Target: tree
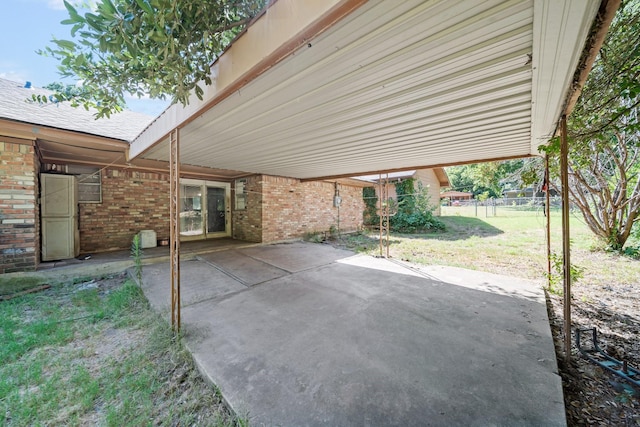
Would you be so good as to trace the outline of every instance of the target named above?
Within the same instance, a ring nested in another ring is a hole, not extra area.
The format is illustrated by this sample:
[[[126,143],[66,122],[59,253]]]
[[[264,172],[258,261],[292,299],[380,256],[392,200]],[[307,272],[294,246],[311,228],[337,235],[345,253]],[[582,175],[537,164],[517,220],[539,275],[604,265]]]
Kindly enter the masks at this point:
[[[61,23],[71,26],[71,40],[52,39],[53,45],[46,47],[40,54],[54,57],[60,62],[59,69],[62,76],[77,78],[82,82],[79,92],[73,96],[76,104],[98,109],[97,118],[122,110],[126,94],[163,99],[170,96],[173,103],[179,102],[186,105],[192,90],[201,99],[203,94],[202,83],[211,84],[210,65],[230,42],[263,7],[265,0],[98,0],[94,8],[78,10],[66,0],[64,3],[70,17]]]
[[[475,195],[487,193],[491,197],[500,197],[504,189],[510,189],[514,181],[513,176],[515,171],[519,170],[524,163],[524,159],[517,159],[498,162],[488,162],[458,166],[451,167],[447,168],[447,173],[449,177],[452,188],[458,191],[472,192]]]
[[[578,207],[591,231],[604,240],[611,249],[622,250],[640,214],[640,182],[639,178],[640,128],[638,121],[640,101],[640,0],[623,4],[613,22],[602,48],[572,114],[568,119],[569,141],[569,195],[573,204]],[[559,143],[557,137],[546,147],[540,147],[549,154],[556,177],[558,173]]]
[[[58,82],[54,82],[44,86],[44,88],[55,92],[51,95],[33,94],[30,101],[42,104],[49,102],[60,102],[69,101],[72,107],[77,107],[81,105],[79,100],[83,98],[85,91],[81,86],[70,84],[65,84]],[[119,105],[122,108],[126,107],[123,100]],[[85,106],[86,109],[89,106]]]

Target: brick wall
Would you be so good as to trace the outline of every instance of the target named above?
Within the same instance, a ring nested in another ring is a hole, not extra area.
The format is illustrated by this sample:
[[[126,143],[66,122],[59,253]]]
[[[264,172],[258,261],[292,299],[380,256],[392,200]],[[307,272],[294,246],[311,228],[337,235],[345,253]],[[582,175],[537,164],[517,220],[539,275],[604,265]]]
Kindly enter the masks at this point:
[[[25,144],[0,140],[0,273],[32,270],[36,268],[39,258],[39,246],[37,212],[37,169],[38,165],[33,144],[29,142]]]
[[[262,176],[262,242],[270,242],[302,237],[307,233],[327,231],[333,226],[340,227],[340,231],[352,231],[362,227],[362,215],[364,207],[361,188],[338,184],[338,188],[343,201],[339,210],[332,205],[335,191],[333,183],[325,182],[304,182],[294,179],[270,176]]]
[[[246,178],[246,183],[245,187],[247,195],[246,205],[246,209],[237,210],[235,206],[235,187],[232,188],[232,201],[233,205],[232,218],[232,235],[234,239],[244,240],[251,242],[262,242],[262,176],[252,176]]]
[[[327,231],[333,226],[338,226],[338,211],[341,231],[351,231],[362,227],[362,214],[364,206],[361,188],[342,184],[338,186],[342,200],[340,209],[333,207],[334,184],[326,182],[301,182],[295,179],[258,175],[247,178],[247,209],[233,211],[233,238],[255,242],[270,242],[302,237],[307,233]],[[169,238],[169,177],[165,174],[136,171],[128,169],[110,168],[101,171],[102,203],[79,203],[80,252],[87,253],[129,248],[134,234],[145,229],[156,230],[158,239]],[[37,265],[39,258],[38,204],[38,164],[33,146],[14,143],[0,142],[0,268],[0,273],[16,271],[33,270]]]
[[[126,249],[130,247],[133,236],[141,230],[155,230],[159,239],[169,238],[169,176],[164,174],[113,168],[102,170],[102,203],[81,203],[79,220],[81,253],[88,253],[119,249]]]

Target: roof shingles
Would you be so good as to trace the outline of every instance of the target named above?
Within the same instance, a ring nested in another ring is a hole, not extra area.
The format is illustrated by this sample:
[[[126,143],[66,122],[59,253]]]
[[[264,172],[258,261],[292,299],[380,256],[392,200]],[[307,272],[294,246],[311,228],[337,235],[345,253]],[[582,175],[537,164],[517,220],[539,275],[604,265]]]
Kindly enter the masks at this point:
[[[88,134],[122,140],[130,142],[144,130],[154,117],[128,110],[113,115],[109,118],[95,119],[96,110],[71,107],[68,102],[54,103],[40,103],[31,101],[33,94],[49,96],[54,92],[46,89],[36,88],[28,89],[19,83],[4,79],[0,79],[0,118],[49,127],[80,132]]]

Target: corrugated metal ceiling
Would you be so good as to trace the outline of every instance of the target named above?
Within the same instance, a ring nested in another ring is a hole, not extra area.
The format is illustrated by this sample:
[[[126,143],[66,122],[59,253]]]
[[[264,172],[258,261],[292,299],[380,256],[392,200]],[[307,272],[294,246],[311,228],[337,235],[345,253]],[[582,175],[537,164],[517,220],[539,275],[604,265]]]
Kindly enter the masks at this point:
[[[536,147],[552,132],[598,2],[578,1],[474,1],[468,0],[414,1],[371,0],[242,88],[180,128],[181,162],[187,164],[308,179],[320,177],[363,174],[376,171],[411,168],[532,155]],[[153,145],[143,138],[132,145],[133,152],[143,152],[144,158],[168,161],[168,145],[165,139]],[[172,129],[160,129],[160,123],[147,130],[162,136]]]

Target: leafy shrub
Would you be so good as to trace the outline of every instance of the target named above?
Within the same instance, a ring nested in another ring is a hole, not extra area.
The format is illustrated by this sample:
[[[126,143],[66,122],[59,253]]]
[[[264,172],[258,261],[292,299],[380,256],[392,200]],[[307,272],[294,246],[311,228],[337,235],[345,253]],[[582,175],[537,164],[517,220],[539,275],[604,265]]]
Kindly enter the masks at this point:
[[[379,224],[379,217],[377,214],[377,208],[378,198],[376,194],[375,188],[371,187],[364,187],[363,190],[363,199],[365,204],[365,208],[363,214],[363,224],[368,226]]]
[[[436,208],[430,204],[430,197],[428,193],[428,188],[423,187],[422,183],[418,182],[417,189],[415,187],[415,179],[408,179],[395,184],[396,189],[396,193],[398,197],[397,212],[390,220],[391,229],[396,232],[401,232],[410,233],[431,230],[444,230],[445,227],[443,223],[433,216],[433,212]]]
[[[637,260],[640,260],[640,246],[627,246],[620,252],[624,255]]]

